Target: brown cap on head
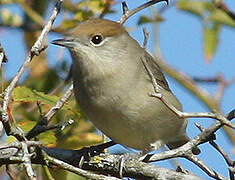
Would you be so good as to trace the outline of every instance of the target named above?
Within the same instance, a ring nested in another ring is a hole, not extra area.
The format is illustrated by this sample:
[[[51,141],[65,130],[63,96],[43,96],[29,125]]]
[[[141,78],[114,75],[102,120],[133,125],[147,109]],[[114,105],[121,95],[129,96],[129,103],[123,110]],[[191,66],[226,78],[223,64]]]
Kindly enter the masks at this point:
[[[124,27],[120,24],[116,22],[109,20],[104,19],[100,19],[96,18],[98,19],[92,19],[88,20],[81,24],[77,27],[71,31],[70,35],[74,36],[85,35],[91,36],[92,35],[97,34],[101,34],[106,37],[108,37],[123,34],[121,33],[126,33],[126,31]]]

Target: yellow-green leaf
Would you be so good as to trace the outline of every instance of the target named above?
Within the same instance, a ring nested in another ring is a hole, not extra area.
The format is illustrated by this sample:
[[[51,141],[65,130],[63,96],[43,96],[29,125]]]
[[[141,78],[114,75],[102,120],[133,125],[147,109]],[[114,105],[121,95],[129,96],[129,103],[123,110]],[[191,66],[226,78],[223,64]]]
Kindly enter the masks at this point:
[[[88,5],[89,8],[95,13],[102,13],[104,8],[104,6],[102,6],[102,1],[98,0],[91,0]]]
[[[38,135],[39,141],[46,145],[55,146],[57,141],[57,139],[54,132],[51,130],[49,131],[45,131],[47,132],[41,133],[42,134]]]
[[[76,12],[74,18],[76,20],[79,22],[81,22],[88,19],[93,16],[93,12],[88,10],[80,10]]]
[[[17,102],[38,102],[38,101],[44,104],[50,105],[52,106],[56,104],[59,100],[61,98],[54,95],[48,95],[42,92],[39,92],[35,90],[33,90],[23,86],[19,86],[13,90],[12,97],[13,95],[13,100]],[[67,104],[64,104],[63,109],[68,110],[76,114],[79,113],[74,110],[70,108],[72,107],[69,103],[65,103]]]
[[[47,132],[42,133],[39,135],[38,136],[39,141],[45,144],[46,145],[55,145],[57,138],[56,140],[55,133],[51,130],[49,131],[45,131]],[[31,130],[36,124],[36,122],[34,121],[22,121],[18,123],[19,127],[23,129],[24,132],[27,132]]]
[[[209,10],[212,10],[213,8],[213,7],[212,3],[204,1],[194,1],[184,0],[180,0],[182,1],[178,1],[177,5],[179,9],[189,12],[199,17],[203,17],[204,13]]]
[[[77,26],[78,22],[78,20],[73,20],[67,19],[63,21],[60,26],[61,29],[66,30],[71,29]]]
[[[214,24],[210,26],[208,25],[207,24],[204,28],[204,49],[205,57],[207,61],[208,62],[213,56],[216,51],[218,44],[218,36],[220,31],[221,25],[217,24]]]
[[[5,8],[1,8],[0,15],[0,22],[1,20],[2,24],[12,26],[17,27],[21,25],[22,25],[23,20],[22,19],[19,15],[15,14],[12,13],[12,12]]]
[[[235,21],[229,16],[224,12],[222,10],[216,9],[218,10],[214,10],[211,14],[209,18],[210,20],[215,22],[218,23],[226,25],[233,27],[235,27]]]
[[[87,132],[88,133],[73,134],[65,141],[59,143],[58,146],[64,148],[70,148],[75,149],[87,146],[92,146],[90,145],[98,144],[103,142],[103,137],[95,133],[91,133]]]
[[[141,25],[147,23],[156,22],[160,22],[164,20],[164,18],[163,18],[159,15],[157,15],[153,18],[151,18],[147,16],[141,16],[138,21],[138,25]]]
[[[57,139],[54,132],[51,130],[40,134],[40,135],[37,136],[40,142],[41,142],[46,145],[55,146],[57,141]],[[23,131],[26,132],[30,131],[36,124],[36,123],[37,122],[33,121],[23,120],[25,121],[18,122],[17,125],[21,128],[22,128]],[[7,140],[7,142],[11,142],[15,141],[15,138],[11,138],[14,136],[9,136]]]
[[[47,95],[42,92],[39,92],[35,90],[33,90],[23,86],[18,86],[20,87],[15,88],[12,94],[13,98],[14,101],[19,102],[35,102],[39,101],[45,104],[52,105],[54,105],[59,99],[60,98],[54,95]]]

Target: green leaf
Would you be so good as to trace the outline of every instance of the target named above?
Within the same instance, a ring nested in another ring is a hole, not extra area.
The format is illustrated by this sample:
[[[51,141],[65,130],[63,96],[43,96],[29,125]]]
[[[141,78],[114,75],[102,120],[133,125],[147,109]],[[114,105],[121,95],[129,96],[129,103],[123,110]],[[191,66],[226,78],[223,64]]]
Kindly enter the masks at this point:
[[[79,21],[77,20],[73,20],[67,19],[65,20],[61,23],[60,28],[64,30],[71,29],[77,26],[77,25]]]
[[[54,105],[59,99],[60,98],[54,95],[47,95],[42,92],[39,92],[35,90],[33,90],[23,86],[18,86],[20,87],[15,88],[12,94],[13,98],[14,101],[19,102],[35,102],[39,101],[45,104],[52,105]]]
[[[79,22],[81,22],[90,18],[95,14],[91,11],[89,10],[80,10],[76,12],[74,16],[74,19],[78,21]]]
[[[230,27],[235,27],[235,21],[229,16],[224,12],[222,10],[216,9],[218,10],[214,10],[211,14],[209,18],[210,20],[215,22],[218,23],[225,25],[232,26]]]
[[[55,133],[51,130],[52,131],[47,131],[39,135],[38,136],[39,141],[45,144],[46,145],[50,145],[48,144],[53,145],[51,144],[55,145],[57,140],[55,136]],[[26,121],[22,121],[17,124],[25,131],[23,132],[27,132],[31,130],[36,124],[36,122],[35,121],[31,121],[25,120]]]
[[[180,0],[182,1],[178,1],[177,5],[179,9],[186,11],[195,15],[202,18],[205,12],[209,10],[210,12],[213,8],[214,10],[212,3],[204,1],[194,1],[184,0]]]
[[[5,25],[14,26],[12,27],[17,27],[21,25],[22,25],[23,21],[21,17],[19,15],[15,14],[12,13],[12,12],[5,8],[1,8],[0,13],[0,22]]]
[[[156,15],[153,20],[152,18],[151,18],[147,16],[141,16],[139,19],[137,24],[140,25],[147,23],[157,22],[161,22],[164,21],[164,17],[163,19],[160,15]]]
[[[42,144],[53,146],[55,146],[57,142],[57,139],[54,132],[51,130],[52,131],[47,131],[39,135],[38,136],[38,137],[41,143],[42,142],[44,143]]]
[[[80,148],[86,146],[90,146],[95,144],[99,144],[103,142],[103,137],[95,133],[85,132],[84,133],[74,134],[76,133],[71,134],[66,140],[67,141],[59,142],[58,145],[59,147],[64,148],[75,149]]]
[[[221,27],[221,25],[216,23],[215,23],[211,25],[205,25],[204,30],[204,49],[205,57],[207,61],[207,62],[212,58],[216,51],[218,44],[218,37]]]
[[[52,106],[56,104],[59,100],[60,98],[54,95],[48,95],[42,92],[39,92],[35,90],[33,90],[23,86],[19,86],[14,89],[12,95],[14,101],[17,102],[38,102],[38,101],[44,104]],[[78,112],[77,108],[73,108],[74,106],[74,102],[72,101],[68,102],[66,102],[62,108],[63,109],[67,111],[67,113],[72,113],[72,114],[80,117],[80,112]]]
[[[55,146],[55,145],[57,141],[57,139],[54,132],[51,130],[52,131],[47,131],[37,136],[40,142],[41,142],[46,145],[51,145]],[[23,120],[25,121],[18,122],[17,125],[21,128],[22,128],[24,132],[27,132],[31,130],[36,124],[36,122],[35,121]],[[7,142],[14,142],[15,140],[15,138],[11,138],[14,136],[10,136],[7,138]]]

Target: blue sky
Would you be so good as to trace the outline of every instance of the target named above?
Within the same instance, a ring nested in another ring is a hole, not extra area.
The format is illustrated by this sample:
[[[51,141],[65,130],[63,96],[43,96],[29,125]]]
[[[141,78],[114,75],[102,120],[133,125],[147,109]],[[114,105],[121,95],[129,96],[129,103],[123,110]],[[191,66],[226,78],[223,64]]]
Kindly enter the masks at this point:
[[[219,46],[215,55],[210,64],[206,64],[204,58],[202,41],[203,39],[202,30],[202,24],[200,20],[194,16],[178,10],[174,7],[170,7],[162,14],[166,21],[159,25],[159,43],[161,52],[167,63],[191,76],[202,77],[212,77],[221,72],[227,80],[231,79],[235,77],[235,37],[233,28],[223,27],[219,37]],[[23,61],[26,55],[25,48],[23,44],[23,38],[22,33],[18,30],[6,28],[0,28],[0,40],[7,54],[9,61],[5,66],[7,79],[12,78],[16,73]],[[168,79],[171,89],[180,100],[184,107],[184,110],[188,112],[202,112],[209,111],[200,102],[183,88],[175,81],[168,77]],[[212,168],[225,176],[228,176],[226,164],[219,154],[208,144],[200,145],[202,152],[199,156],[202,159]],[[140,12],[135,16],[130,18],[125,24],[125,26],[135,29],[131,34],[133,37],[141,43],[143,42],[143,37],[142,28],[136,29],[136,23],[139,15],[150,15],[150,8],[149,8]],[[234,96],[235,90],[235,84],[226,89],[222,102],[222,110],[226,113],[235,108],[235,100]],[[233,158],[235,157],[232,153],[233,149],[232,145],[226,137],[223,130],[217,131],[217,138],[216,142]],[[207,127],[214,121],[210,119],[190,119],[187,131],[190,137],[195,137],[199,132],[193,123],[196,122],[200,123],[203,127]],[[207,175],[190,162],[180,159],[180,163],[187,169],[204,178],[209,179]],[[58,47],[49,46],[48,53],[49,63],[52,67],[56,63],[56,59],[58,51]],[[150,25],[144,25],[150,33],[148,45],[148,51],[153,52],[154,46],[153,27]],[[113,20],[119,20],[121,13],[120,3],[114,7],[119,12],[114,15],[109,15],[104,17]],[[127,3],[131,9],[144,2],[142,0],[127,0]],[[200,84],[212,94],[216,92],[217,86],[215,85],[210,85]],[[226,0],[225,2],[230,9],[235,9],[235,0]],[[21,8],[17,6],[6,6],[16,13],[21,15]],[[166,167],[172,167],[168,160],[157,164]],[[50,33],[49,40],[57,38],[58,36]],[[164,2],[160,4],[153,6],[158,7],[164,6]],[[69,59],[67,52],[65,58]]]

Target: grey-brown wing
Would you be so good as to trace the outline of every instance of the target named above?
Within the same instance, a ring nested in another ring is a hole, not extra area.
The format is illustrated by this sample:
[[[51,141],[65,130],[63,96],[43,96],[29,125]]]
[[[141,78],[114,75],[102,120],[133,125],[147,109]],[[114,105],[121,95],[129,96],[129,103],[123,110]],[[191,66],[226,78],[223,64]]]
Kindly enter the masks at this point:
[[[167,81],[164,76],[164,74],[163,74],[161,69],[157,63],[151,55],[145,51],[144,55],[145,61],[147,64],[152,73],[155,78],[157,83],[163,88],[166,90],[170,91],[170,89],[168,85]]]

